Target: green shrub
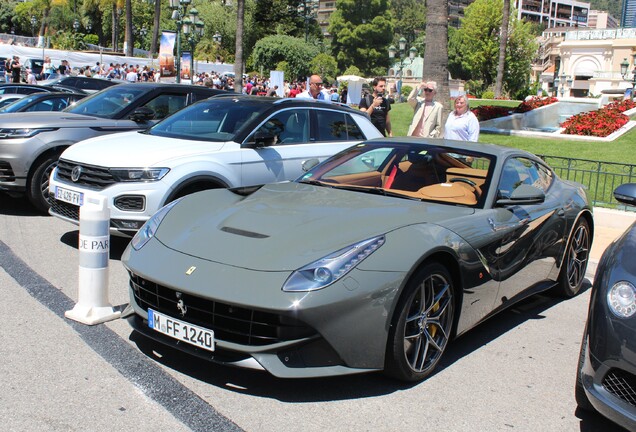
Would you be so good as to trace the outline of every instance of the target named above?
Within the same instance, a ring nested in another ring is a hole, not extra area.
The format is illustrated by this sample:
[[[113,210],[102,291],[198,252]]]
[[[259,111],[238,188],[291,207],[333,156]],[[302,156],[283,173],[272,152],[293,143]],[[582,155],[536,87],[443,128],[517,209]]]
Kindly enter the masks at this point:
[[[411,92],[413,89],[411,86],[405,85],[401,87],[401,95],[404,96],[408,97],[408,96]]]
[[[489,90],[485,91],[484,91],[481,96],[482,99],[494,99],[494,92]]]

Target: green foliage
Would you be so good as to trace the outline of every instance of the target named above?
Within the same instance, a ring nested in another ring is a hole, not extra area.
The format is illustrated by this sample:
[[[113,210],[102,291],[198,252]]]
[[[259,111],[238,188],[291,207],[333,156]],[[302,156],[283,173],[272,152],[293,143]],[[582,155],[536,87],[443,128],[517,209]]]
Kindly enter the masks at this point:
[[[288,36],[279,35],[265,37],[256,43],[252,54],[252,58],[254,65],[257,69],[272,70],[282,61],[287,61],[288,65],[289,76],[285,76],[290,80],[309,75],[312,71],[310,69],[310,64],[313,58],[317,56],[319,51],[317,47],[311,44],[305,43],[304,40]]]
[[[392,42],[397,48],[399,38],[404,37],[410,46],[415,46],[420,54],[423,55],[423,34],[422,30],[426,27],[426,8],[421,0],[392,0],[390,3],[390,10],[393,16],[394,30],[394,37]]]
[[[82,40],[87,44],[92,44],[96,45],[99,43],[99,39],[97,35],[93,34],[87,34],[83,36]]]
[[[331,56],[324,53],[320,53],[311,61],[310,66],[311,72],[319,75],[325,80],[329,82],[334,81],[337,74],[337,63],[335,59]]]
[[[477,0],[465,9],[465,15],[460,29],[455,31],[449,31],[449,69],[453,77],[471,80],[470,91],[477,96],[495,82],[499,51],[499,40],[503,6],[503,0]],[[511,16],[504,74],[504,90],[516,97],[525,97],[528,93],[529,78],[532,59],[535,55],[537,47],[534,38],[532,24],[518,20],[514,11]],[[481,88],[476,87],[481,80]]]
[[[86,47],[82,34],[76,33],[69,31],[60,31],[52,37],[52,44],[54,49],[67,50],[84,50]]]
[[[361,72],[359,68],[357,66],[351,65],[343,72],[343,75],[352,75],[361,76]]]
[[[481,98],[486,99],[494,99],[494,91],[489,90],[482,92]]]
[[[403,85],[401,88],[401,90],[400,94],[403,96],[409,97],[407,96],[410,94],[413,89],[412,87],[407,85]]]
[[[4,33],[9,34],[12,27],[12,18],[14,15],[14,9],[18,3],[14,0],[3,0],[0,4],[0,33]]]
[[[384,75],[388,68],[389,60],[387,54],[387,49],[393,38],[393,26],[387,0],[337,0],[336,5],[337,9],[331,16],[330,23],[328,30],[333,37],[331,45],[332,53],[336,58],[339,70],[344,70],[353,65],[357,66],[364,76]]]

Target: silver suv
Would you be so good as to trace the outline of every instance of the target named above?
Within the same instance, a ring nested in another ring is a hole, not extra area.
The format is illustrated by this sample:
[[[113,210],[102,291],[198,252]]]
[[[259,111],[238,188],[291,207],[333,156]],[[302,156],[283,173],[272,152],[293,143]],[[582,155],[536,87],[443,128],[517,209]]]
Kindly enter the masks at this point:
[[[41,212],[47,212],[49,207],[48,195],[49,177],[61,153],[71,145],[83,140],[102,135],[149,128],[159,120],[198,100],[201,100],[222,92],[201,86],[176,85],[152,83],[136,83],[115,85],[88,97],[61,112],[46,112],[3,114],[0,118],[0,189],[13,195],[26,194],[33,205]]]

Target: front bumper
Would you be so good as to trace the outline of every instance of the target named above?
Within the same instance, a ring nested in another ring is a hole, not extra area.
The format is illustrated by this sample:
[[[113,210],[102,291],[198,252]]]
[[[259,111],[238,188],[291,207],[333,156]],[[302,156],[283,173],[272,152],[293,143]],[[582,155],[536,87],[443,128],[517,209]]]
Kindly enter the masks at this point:
[[[261,368],[278,377],[293,378],[326,376],[368,372],[383,369],[388,332],[393,305],[405,274],[400,272],[383,272],[354,270],[343,280],[319,291],[287,294],[280,289],[290,272],[262,272],[234,267],[207,261],[173,251],[164,246],[156,239],[152,239],[142,250],[131,254],[129,248],[125,253],[122,261],[131,274],[130,296],[135,315],[128,320],[137,331],[158,341],[212,361],[244,367]],[[215,332],[216,343],[214,353],[205,351],[160,334],[147,327],[147,307],[182,320],[211,329]],[[190,310],[203,310],[211,318],[201,321],[194,315],[180,317],[177,307],[177,290]],[[185,271],[193,267],[197,269],[189,275]],[[253,330],[262,325],[268,326],[260,330]]]
[[[83,194],[85,199],[89,196],[105,196],[110,213],[110,230],[112,235],[131,237],[164,203],[169,192],[169,186],[162,181],[142,183],[117,183],[100,190],[84,188],[59,180],[56,175],[57,168],[52,172],[49,188],[51,203],[50,214],[79,226],[79,206],[55,199],[56,188],[60,187],[66,190]]]

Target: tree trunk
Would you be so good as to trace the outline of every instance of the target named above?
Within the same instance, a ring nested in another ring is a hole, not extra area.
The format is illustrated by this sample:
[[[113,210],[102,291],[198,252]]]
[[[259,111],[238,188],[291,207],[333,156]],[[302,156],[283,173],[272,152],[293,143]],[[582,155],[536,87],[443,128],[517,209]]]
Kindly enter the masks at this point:
[[[132,12],[132,0],[126,0],[125,7],[125,13],[126,29],[125,33],[126,47],[126,56],[132,57],[134,54],[134,37],[133,33]]]
[[[496,99],[502,96],[503,78],[505,67],[505,62],[510,16],[510,0],[503,0],[503,12],[500,36],[499,56],[497,68],[497,71],[494,94]]]
[[[451,106],[449,86],[448,57],[448,0],[428,0],[427,3],[425,50],[424,57],[423,78],[427,81],[434,81],[438,84],[437,99],[444,106],[443,125],[448,115]]]
[[[235,76],[234,91],[237,93],[242,93],[242,89],[243,85],[242,81],[243,73],[243,41],[244,19],[244,14],[245,0],[236,0],[237,14],[237,23],[236,36],[235,55],[234,70]]]
[[[119,26],[118,23],[118,14],[116,5],[113,5],[112,14],[112,43],[113,51],[117,53],[118,47]]]
[[[150,51],[153,56],[158,53],[158,49],[157,49],[159,37],[160,24],[161,4],[161,0],[155,0],[155,7],[153,27],[153,33]]]

